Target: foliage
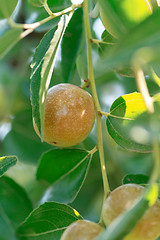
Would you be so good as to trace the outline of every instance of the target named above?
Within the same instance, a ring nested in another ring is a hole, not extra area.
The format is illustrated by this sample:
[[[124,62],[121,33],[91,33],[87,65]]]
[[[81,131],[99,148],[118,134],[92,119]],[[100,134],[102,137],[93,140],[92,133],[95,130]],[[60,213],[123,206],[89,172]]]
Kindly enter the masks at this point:
[[[60,0],[0,0],[0,57],[1,61],[0,72],[0,192],[0,224],[1,240],[31,239],[60,240],[63,231],[72,223],[80,219],[86,219],[98,223],[106,229],[95,239],[100,240],[118,240],[124,238],[144,215],[147,209],[155,203],[158,196],[160,162],[160,128],[159,124],[160,112],[159,96],[160,78],[159,66],[160,62],[160,31],[159,27],[160,17],[160,11],[158,1],[140,0],[112,0],[86,0],[80,1]],[[43,142],[45,103],[47,92],[50,87],[60,83],[70,83],[85,89],[92,95],[95,106],[95,124],[89,136],[81,143],[71,148],[58,148]],[[103,201],[108,197],[109,193],[119,185],[129,183],[144,185],[146,190],[137,203],[113,222],[110,227],[105,227],[102,219]],[[36,125],[41,138],[37,136],[33,128],[33,121]]]

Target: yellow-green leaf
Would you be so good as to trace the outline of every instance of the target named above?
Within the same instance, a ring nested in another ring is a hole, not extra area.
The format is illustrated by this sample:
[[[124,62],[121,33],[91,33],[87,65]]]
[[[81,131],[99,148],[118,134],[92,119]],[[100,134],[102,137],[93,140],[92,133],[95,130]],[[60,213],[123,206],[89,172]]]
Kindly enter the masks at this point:
[[[0,19],[7,18],[9,18],[13,12],[18,2],[18,0],[0,0]]]
[[[135,125],[135,121],[136,119],[141,117],[143,113],[146,113],[146,108],[142,95],[139,93],[135,92],[133,93],[124,95],[115,100],[115,101],[112,105],[110,110],[110,114],[107,119],[107,124],[108,132],[118,145],[128,150],[139,152],[148,152],[152,151],[151,145],[149,140],[146,129],[143,129],[142,126]]]

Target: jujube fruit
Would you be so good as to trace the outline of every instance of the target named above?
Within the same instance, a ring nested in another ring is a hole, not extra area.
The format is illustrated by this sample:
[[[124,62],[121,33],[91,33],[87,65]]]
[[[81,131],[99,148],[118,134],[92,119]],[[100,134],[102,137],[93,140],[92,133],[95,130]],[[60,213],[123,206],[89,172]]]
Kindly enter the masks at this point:
[[[84,220],[78,220],[67,227],[67,228],[62,235],[61,239],[59,240],[92,240],[96,238],[104,229],[102,227],[95,223],[90,221]]]
[[[127,211],[140,196],[144,190],[145,188],[139,185],[133,184],[127,184],[119,187],[114,190],[109,196],[106,200],[103,207],[103,220],[106,226],[110,225],[116,218],[124,212]],[[136,225],[133,229],[124,239],[125,240],[155,240],[160,234],[160,202],[158,199],[155,204],[147,210],[143,217],[138,221]]]
[[[81,88],[77,86],[70,84],[58,84],[49,89],[47,94],[45,106],[44,121],[43,139],[48,143],[54,145],[62,147],[68,147],[73,146],[83,141],[89,134],[94,124],[95,118],[95,113],[93,100],[91,96],[88,92]],[[38,132],[37,127],[34,122],[34,128],[39,136],[39,130]]]

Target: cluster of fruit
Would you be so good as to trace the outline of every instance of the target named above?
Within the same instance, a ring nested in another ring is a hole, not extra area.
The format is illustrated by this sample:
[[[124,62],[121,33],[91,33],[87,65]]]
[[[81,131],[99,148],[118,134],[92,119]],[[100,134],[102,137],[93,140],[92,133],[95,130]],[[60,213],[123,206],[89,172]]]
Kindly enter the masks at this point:
[[[103,207],[103,220],[106,226],[108,226],[118,217],[123,213],[129,209],[141,195],[145,188],[136,184],[126,184],[119,187],[112,192],[111,192],[109,196],[106,200]],[[160,202],[158,199],[155,204],[148,210],[140,221],[136,225],[133,229],[123,240],[156,240],[160,233]],[[79,221],[72,223],[64,232],[60,240],[83,240],[81,239],[89,240],[93,240],[105,230],[98,224],[84,220],[79,220]]]
[[[62,147],[67,147],[75,145],[83,141],[89,134],[94,124],[95,118],[94,102],[90,94],[81,88],[70,84],[60,84],[49,89],[46,99],[44,121],[44,135],[43,133],[44,140],[50,144]],[[121,214],[129,209],[132,205],[141,195],[144,189],[142,186],[134,184],[127,184],[119,187],[112,192],[106,200],[103,207],[103,221],[106,226],[108,226]],[[160,224],[160,202],[157,200],[156,204],[147,211],[142,219],[138,222],[136,226],[125,238],[125,240],[154,240],[159,236],[160,232],[159,226]],[[104,231],[104,228],[98,224],[85,220],[80,220],[73,223],[66,229],[61,238],[61,240],[83,240],[81,239],[92,240]],[[40,135],[35,123],[33,124],[38,135]]]

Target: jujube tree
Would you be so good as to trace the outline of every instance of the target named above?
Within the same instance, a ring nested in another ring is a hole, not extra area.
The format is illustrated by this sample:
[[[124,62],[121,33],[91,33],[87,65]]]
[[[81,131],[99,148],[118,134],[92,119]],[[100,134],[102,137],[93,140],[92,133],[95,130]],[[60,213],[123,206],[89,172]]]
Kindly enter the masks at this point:
[[[0,57],[4,59],[11,68],[15,75],[19,72],[23,80],[25,73],[30,75],[30,81],[22,82],[19,88],[7,80],[9,71],[5,71],[0,82],[0,118],[3,127],[6,123],[11,124],[9,131],[2,142],[3,155],[0,159],[0,226],[2,240],[16,239],[59,240],[75,239],[88,240],[118,240],[122,239],[155,240],[160,236],[160,204],[158,199],[159,193],[160,153],[160,129],[159,125],[160,101],[159,89],[160,85],[159,59],[160,51],[160,31],[159,27],[160,17],[159,2],[155,0],[89,0],[78,1],[50,0],[29,0],[25,2],[16,0],[0,1],[0,23],[3,29],[0,33]],[[97,197],[98,219],[94,219],[92,203],[88,212],[85,208],[96,195],[95,190],[103,180],[103,196]],[[22,185],[15,168],[8,169],[16,164],[25,168],[21,171]],[[82,187],[87,176],[91,178],[90,187],[86,192]],[[20,58],[13,52],[19,45]],[[77,211],[79,205],[83,211],[84,217]],[[11,92],[11,99],[4,93]],[[97,174],[100,165],[101,177]],[[87,203],[90,188],[92,193]],[[30,69],[25,67],[30,61]],[[121,184],[120,179],[125,174]],[[29,54],[27,48],[32,49]],[[98,159],[98,164],[93,161]],[[32,118],[30,115],[32,107]],[[23,44],[27,43],[25,48]]]

